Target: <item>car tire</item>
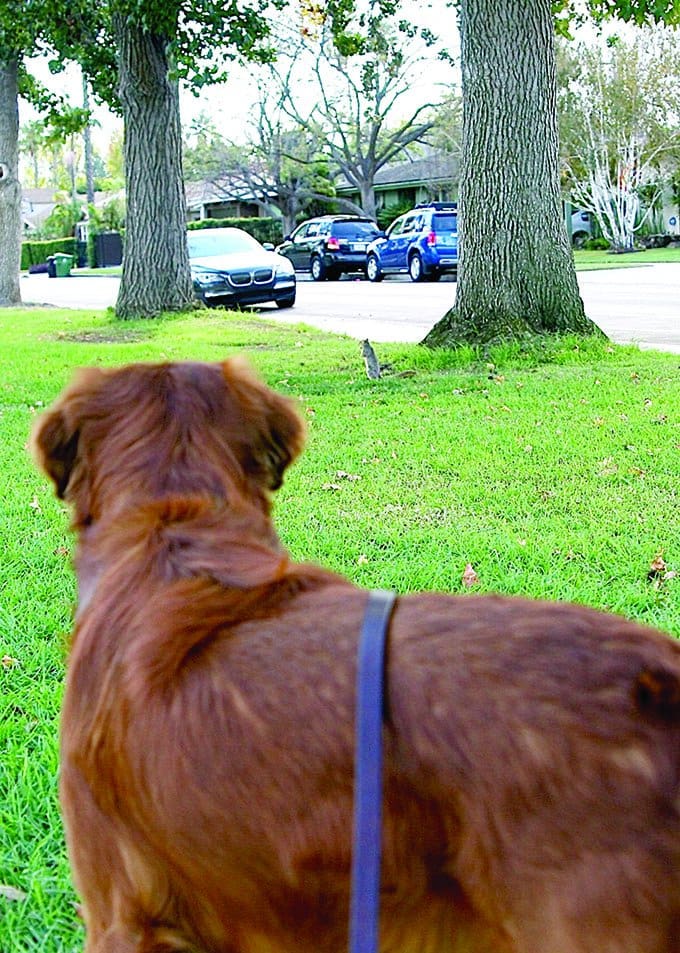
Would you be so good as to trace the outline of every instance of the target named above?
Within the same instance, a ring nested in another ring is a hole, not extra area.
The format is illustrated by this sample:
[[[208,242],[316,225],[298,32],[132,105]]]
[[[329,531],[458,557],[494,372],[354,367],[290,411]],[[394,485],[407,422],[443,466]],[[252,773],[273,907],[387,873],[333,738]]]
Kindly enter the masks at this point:
[[[314,281],[322,281],[327,279],[327,270],[322,260],[318,256],[314,256],[311,260],[310,267],[311,276]]]
[[[371,282],[379,282],[383,280],[384,276],[383,272],[381,271],[379,261],[375,255],[369,255],[367,259],[366,270],[366,275]]]
[[[429,282],[437,282],[441,277],[442,272],[437,269],[434,269],[426,274],[426,280]]]
[[[423,281],[425,276],[424,274],[422,260],[420,254],[414,253],[409,261],[408,267],[410,279],[414,282],[419,282]]]
[[[285,297],[276,300],[276,304],[278,308],[283,309],[293,307],[295,303],[296,299],[296,294],[295,292]]]

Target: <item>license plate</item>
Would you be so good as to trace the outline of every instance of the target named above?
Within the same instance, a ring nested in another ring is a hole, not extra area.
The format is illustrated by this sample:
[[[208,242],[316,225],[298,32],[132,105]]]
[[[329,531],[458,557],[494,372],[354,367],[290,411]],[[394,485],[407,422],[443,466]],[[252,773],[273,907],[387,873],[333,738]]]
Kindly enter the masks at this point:
[[[367,243],[361,242],[356,242],[351,245],[353,251],[365,251],[367,247]]]

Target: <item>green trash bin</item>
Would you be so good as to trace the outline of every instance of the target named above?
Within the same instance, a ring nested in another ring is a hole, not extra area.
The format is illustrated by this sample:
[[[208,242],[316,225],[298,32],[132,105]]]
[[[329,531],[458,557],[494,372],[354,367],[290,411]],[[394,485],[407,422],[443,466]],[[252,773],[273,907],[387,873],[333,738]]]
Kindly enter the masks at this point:
[[[56,253],[53,255],[56,277],[61,277],[70,276],[73,262],[73,256],[62,253]]]

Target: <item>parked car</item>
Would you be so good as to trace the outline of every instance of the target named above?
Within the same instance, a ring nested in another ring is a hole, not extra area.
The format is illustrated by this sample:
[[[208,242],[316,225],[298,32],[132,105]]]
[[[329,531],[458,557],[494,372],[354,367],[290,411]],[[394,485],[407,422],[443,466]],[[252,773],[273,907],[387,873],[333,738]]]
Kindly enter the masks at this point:
[[[369,218],[351,215],[326,215],[303,222],[275,250],[292,262],[296,270],[309,271],[315,281],[338,278],[342,273],[359,272],[366,273],[366,251],[370,243],[382,233],[374,221]]]
[[[578,210],[572,213],[571,218],[571,229],[572,245],[576,248],[581,248],[587,240],[593,237],[593,233],[592,214],[588,211]]]
[[[279,308],[293,307],[296,297],[296,279],[293,267],[289,260],[275,253],[273,245],[265,247],[244,230],[232,227],[188,230],[188,243],[191,272],[196,297],[206,305],[227,307],[275,302]]]
[[[458,264],[458,240],[457,205],[453,203],[432,203],[420,205],[395,220],[389,227],[385,235],[372,242],[367,251],[366,270],[368,278],[373,282],[381,281],[388,273],[408,273],[412,281],[438,280],[444,272],[456,273]]]

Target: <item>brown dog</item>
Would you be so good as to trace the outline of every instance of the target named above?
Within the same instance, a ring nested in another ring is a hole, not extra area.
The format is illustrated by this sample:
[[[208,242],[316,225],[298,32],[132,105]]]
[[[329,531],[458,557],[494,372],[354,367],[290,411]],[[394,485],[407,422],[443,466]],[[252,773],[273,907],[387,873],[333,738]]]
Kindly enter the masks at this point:
[[[321,569],[289,563],[269,519],[269,495],[303,445],[303,428],[292,403],[258,383],[238,362],[221,365],[166,364],[83,371],[35,427],[36,457],[75,514],[79,600],[62,717],[61,796],[75,883],[83,898],[88,953],[341,953],[346,948],[351,840],[355,658],[367,593]],[[422,594],[399,599],[390,629],[386,684],[382,950],[396,953],[680,953],[680,646],[660,633],[581,607],[503,598]]]

